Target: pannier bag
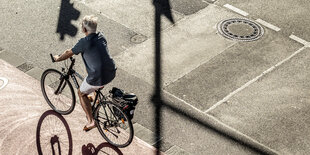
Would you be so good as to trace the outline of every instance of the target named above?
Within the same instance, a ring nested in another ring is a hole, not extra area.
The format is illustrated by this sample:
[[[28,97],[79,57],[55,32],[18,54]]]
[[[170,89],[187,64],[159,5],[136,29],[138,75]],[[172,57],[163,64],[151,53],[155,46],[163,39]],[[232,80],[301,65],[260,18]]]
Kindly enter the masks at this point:
[[[131,121],[132,117],[133,119],[135,107],[137,105],[138,101],[138,99],[136,95],[132,93],[128,93],[121,89],[115,87],[114,86],[110,92],[112,94],[112,98],[115,103],[117,104],[128,117]],[[119,116],[117,117],[120,117],[120,114],[115,114]],[[123,119],[126,121],[126,120],[124,117]]]

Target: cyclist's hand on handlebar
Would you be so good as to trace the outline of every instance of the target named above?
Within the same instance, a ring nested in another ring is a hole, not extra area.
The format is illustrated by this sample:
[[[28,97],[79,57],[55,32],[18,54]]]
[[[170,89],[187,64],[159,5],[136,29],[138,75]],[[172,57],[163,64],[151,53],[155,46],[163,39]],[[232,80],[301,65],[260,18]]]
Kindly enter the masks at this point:
[[[53,57],[55,61],[56,62],[57,62],[60,56],[61,55],[54,55]]]

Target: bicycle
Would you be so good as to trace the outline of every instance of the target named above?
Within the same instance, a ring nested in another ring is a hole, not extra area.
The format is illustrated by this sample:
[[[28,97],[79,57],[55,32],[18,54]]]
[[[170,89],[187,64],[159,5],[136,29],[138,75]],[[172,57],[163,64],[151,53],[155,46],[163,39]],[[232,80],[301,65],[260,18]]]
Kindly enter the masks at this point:
[[[118,104],[114,100],[111,91],[108,94],[104,95],[100,91],[104,88],[99,88],[101,89],[96,90],[96,95],[94,100],[92,103],[92,114],[95,120],[96,126],[100,133],[106,141],[113,145],[117,147],[125,147],[129,145],[132,141],[133,137],[133,128],[131,120],[122,110]],[[79,87],[76,77],[83,81],[83,77],[73,69],[76,60],[72,57],[70,57],[71,64],[68,68],[65,62],[66,69],[62,67],[62,72],[55,69],[48,69],[44,71],[41,77],[41,90],[45,99],[50,107],[55,111],[63,115],[66,115],[71,113],[75,107],[76,100],[74,91],[71,82],[69,81],[70,76],[77,90]],[[51,53],[50,55],[53,63],[55,61]],[[71,97],[71,102],[68,97]]]

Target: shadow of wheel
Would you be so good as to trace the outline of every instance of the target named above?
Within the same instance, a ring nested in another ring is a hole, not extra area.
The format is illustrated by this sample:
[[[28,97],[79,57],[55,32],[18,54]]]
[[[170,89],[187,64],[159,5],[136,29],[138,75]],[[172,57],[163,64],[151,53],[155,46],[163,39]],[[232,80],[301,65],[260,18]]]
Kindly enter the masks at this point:
[[[40,118],[37,127],[36,134],[36,138],[37,150],[39,155],[48,154],[61,154],[72,155],[72,135],[68,124],[62,115],[52,110],[51,110],[44,112]]]

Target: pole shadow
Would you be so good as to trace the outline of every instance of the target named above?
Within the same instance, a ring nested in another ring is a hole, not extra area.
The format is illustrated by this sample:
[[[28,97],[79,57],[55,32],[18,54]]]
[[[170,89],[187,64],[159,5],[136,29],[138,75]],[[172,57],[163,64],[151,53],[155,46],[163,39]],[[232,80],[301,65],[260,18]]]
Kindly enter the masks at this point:
[[[78,28],[71,24],[71,20],[76,20],[78,19],[80,15],[80,11],[79,11],[73,7],[73,3],[70,3],[70,0],[61,0],[61,5],[58,20],[57,28],[56,33],[59,33],[60,35],[60,40],[64,40],[64,37],[66,34],[70,36],[74,36],[77,34]]]
[[[36,133],[36,140],[37,150],[39,155],[48,154],[53,154],[53,155],[57,154],[72,155],[72,135],[68,124],[62,115],[52,110],[47,110],[49,111],[44,112],[41,116],[38,123]]]
[[[162,114],[161,116],[162,109],[161,88],[162,83],[161,78],[161,15],[163,15],[167,17],[174,24],[174,20],[172,16],[169,0],[153,0],[153,4],[155,8],[155,17],[154,21],[155,25],[155,33],[154,31],[155,37],[155,62],[154,60],[155,66],[155,71],[154,69],[155,78],[154,80],[155,84],[154,93],[152,99],[155,109],[154,114],[155,112],[155,132],[154,139],[156,139],[156,137],[161,137],[161,126]],[[160,141],[155,144],[156,150],[156,155],[160,155],[161,141]]]
[[[258,153],[263,154],[274,154],[274,152],[270,152],[265,150],[260,147],[254,145],[250,142],[243,141],[239,137],[235,137],[230,135],[224,131],[214,126],[207,122],[202,121],[195,117],[188,114],[178,107],[175,107],[168,103],[162,100],[161,89],[162,91],[161,84],[162,86],[161,75],[161,63],[162,65],[161,58],[161,15],[163,15],[169,19],[174,24],[174,20],[172,16],[169,0],[153,0],[153,4],[155,8],[155,32],[154,30],[155,38],[155,57],[154,62],[155,66],[154,75],[154,81],[155,85],[152,100],[155,108],[154,112],[155,116],[154,120],[155,124],[155,128],[154,139],[161,136],[162,128],[161,130],[162,112],[162,108],[166,108],[171,111],[205,128],[211,130],[228,139],[236,142]],[[156,155],[160,155],[161,145],[161,140],[155,144],[156,150]]]
[[[123,155],[123,154],[120,149],[112,145],[107,142],[103,142],[105,143],[102,143],[96,147],[91,143],[86,144],[88,145],[83,145],[82,148],[82,155],[96,155],[100,153],[100,154],[104,153],[102,154],[112,154]]]

